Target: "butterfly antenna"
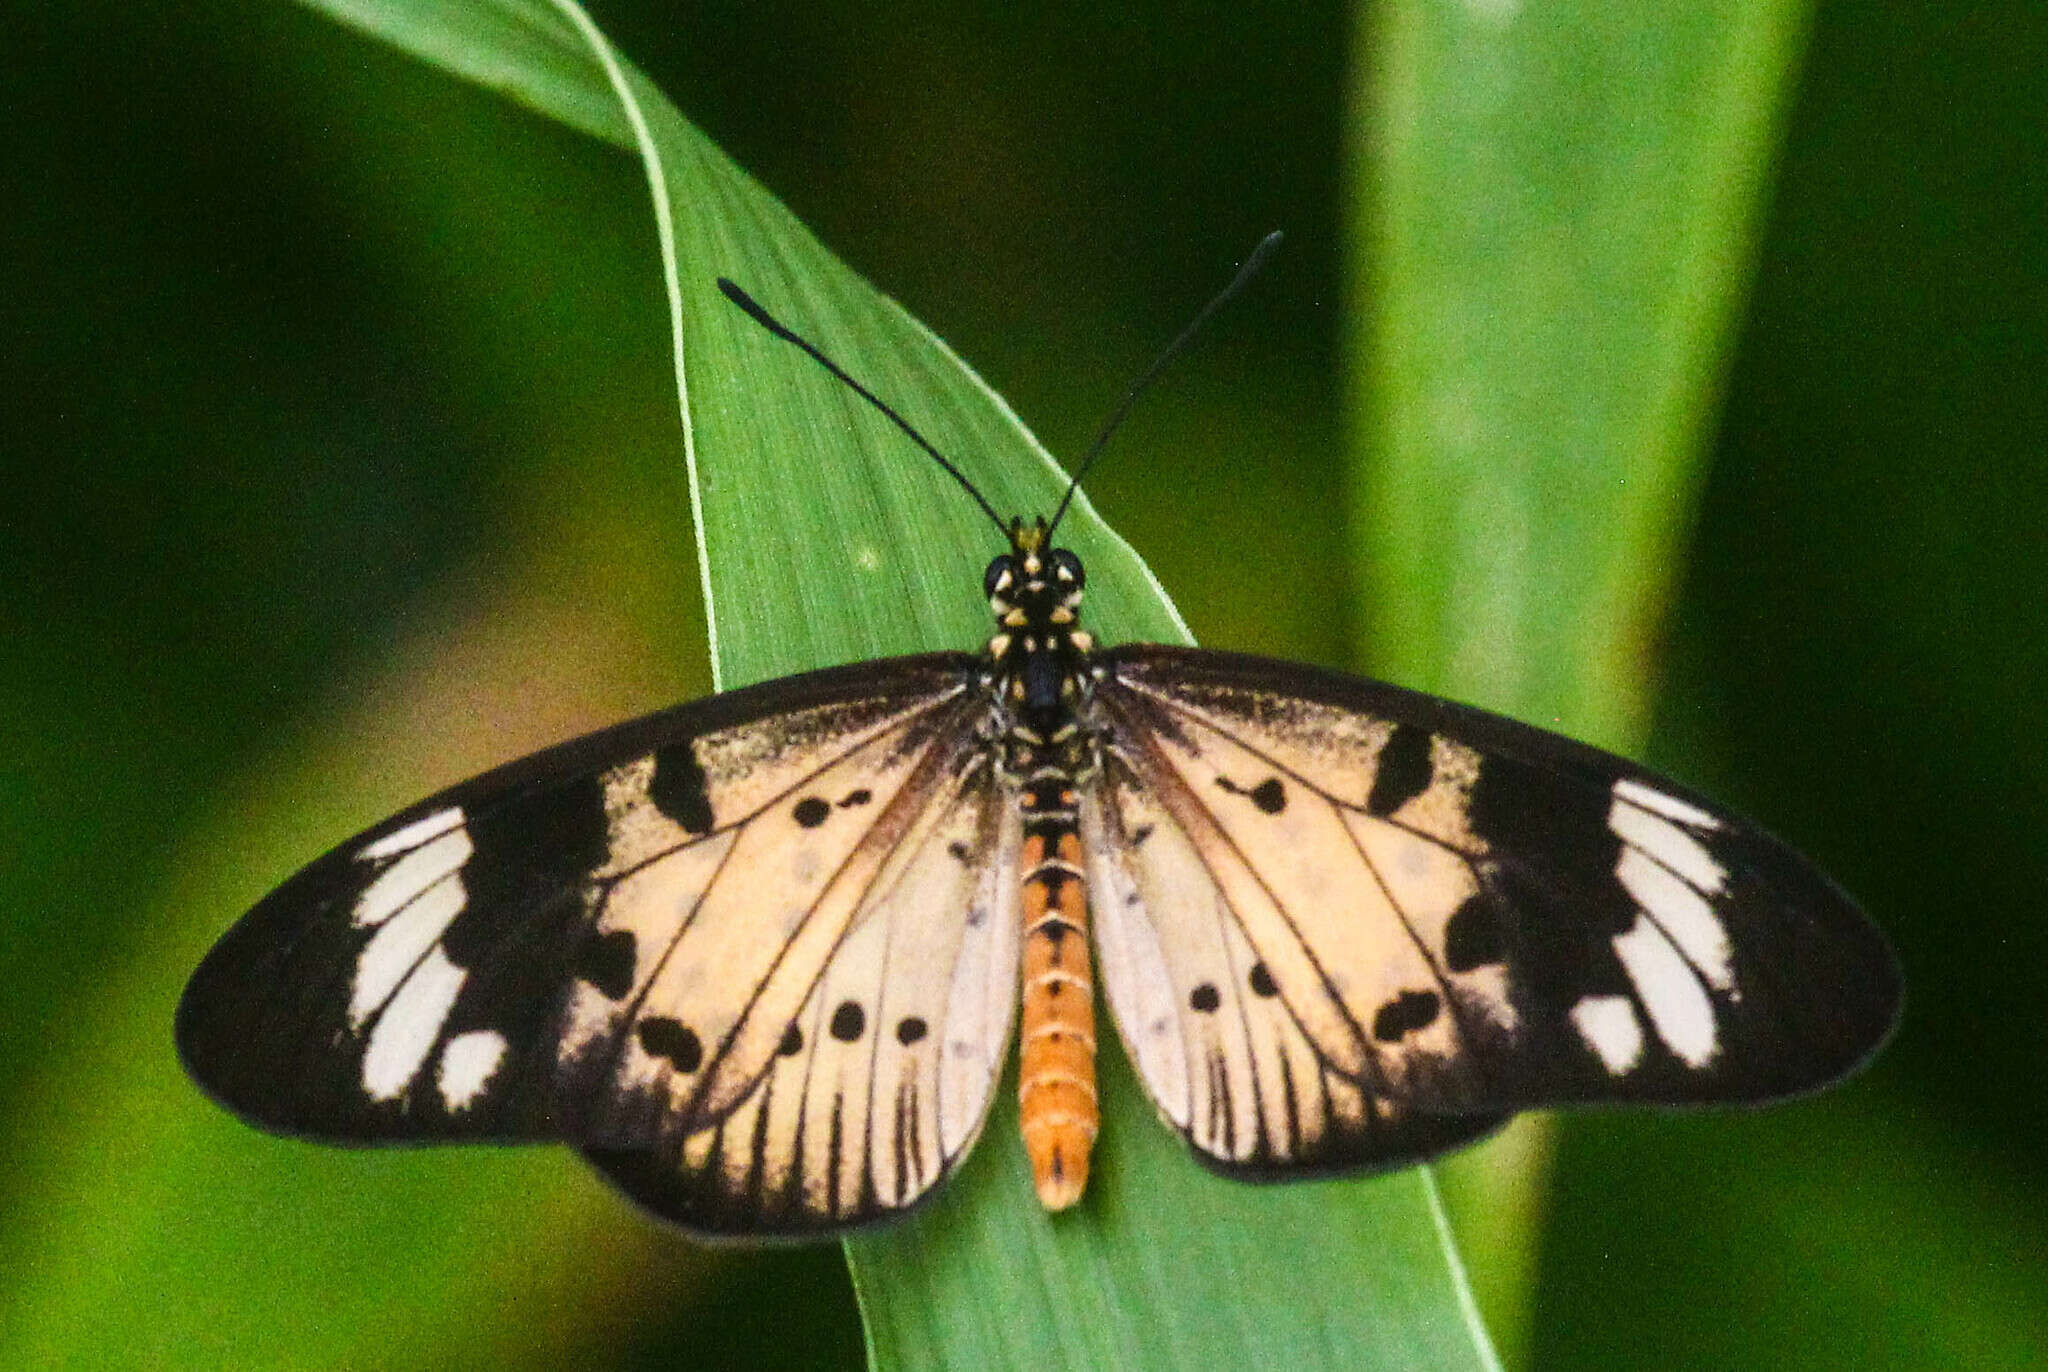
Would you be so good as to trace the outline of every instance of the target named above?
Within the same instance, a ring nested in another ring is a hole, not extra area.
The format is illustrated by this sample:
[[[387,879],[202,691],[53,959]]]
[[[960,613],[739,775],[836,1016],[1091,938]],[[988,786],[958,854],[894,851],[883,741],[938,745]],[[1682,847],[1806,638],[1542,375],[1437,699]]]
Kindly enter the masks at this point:
[[[1262,268],[1270,255],[1282,242],[1283,234],[1277,230],[1264,237],[1245,261],[1229,284],[1205,305],[1195,317],[1136,380],[1104,424],[1080,463],[1048,527],[1047,537],[1059,523],[1085,476],[1099,458],[1109,439],[1128,415],[1138,398],[1203,327],[1213,314],[1238,294]]]
[[[718,277],[717,286],[729,300],[775,337],[795,345],[888,418],[969,493],[1007,538],[1009,531],[1001,517],[968,478],[915,429],[904,417],[834,362],[813,344],[778,321],[742,288],[728,278]]]

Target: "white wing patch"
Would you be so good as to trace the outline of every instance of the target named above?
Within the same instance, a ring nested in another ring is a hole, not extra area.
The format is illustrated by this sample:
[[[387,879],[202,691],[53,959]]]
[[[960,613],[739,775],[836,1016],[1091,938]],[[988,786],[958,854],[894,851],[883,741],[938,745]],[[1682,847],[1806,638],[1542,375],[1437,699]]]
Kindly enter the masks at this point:
[[[1719,1051],[1716,1013],[1708,989],[1736,998],[1732,946],[1712,900],[1727,889],[1728,872],[1692,830],[1717,831],[1721,822],[1696,807],[1629,778],[1614,784],[1607,825],[1622,845],[1614,875],[1640,909],[1634,924],[1613,939],[1614,950],[1633,982],[1661,1042],[1691,1068],[1705,1067]],[[1616,1061],[1595,1042],[1591,1044],[1614,1075]],[[1640,1053],[1620,1054],[1633,1065]]]
[[[402,1096],[430,1054],[468,974],[454,965],[438,947],[429,947],[410,970],[377,1019],[362,1059],[362,1087],[373,1100],[392,1100]]]
[[[359,1031],[418,967],[421,959],[440,939],[465,906],[466,896],[459,873],[452,869],[438,875],[385,917],[361,952],[354,971],[348,1013],[351,1028]],[[436,841],[437,845],[461,837],[466,847],[466,835],[453,834]]]
[[[1644,795],[1643,787],[1618,782],[1608,820],[1611,831],[1626,844],[1660,865],[1698,891],[1709,895],[1718,893],[1725,888],[1727,872],[1698,840],[1677,823],[1630,800],[1623,792]]]
[[[444,833],[457,829],[465,823],[465,815],[460,806],[448,806],[402,827],[359,849],[356,854],[357,860],[373,862],[420,847]],[[359,919],[363,923],[373,923],[374,919]]]
[[[1698,974],[1656,924],[1640,914],[1630,929],[1615,937],[1612,944],[1643,1002],[1658,1036],[1673,1053],[1694,1068],[1704,1067],[1716,1054],[1717,1036],[1714,1010]]]
[[[491,1030],[474,1030],[452,1037],[443,1048],[437,1068],[436,1086],[444,1104],[451,1112],[465,1110],[480,1097],[503,1061],[508,1045],[503,1035]]]
[[[1690,803],[1665,793],[1635,779],[1623,778],[1614,783],[1613,794],[1617,800],[1633,805],[1694,828],[1710,831],[1720,830],[1724,826],[1720,818]]]
[[[453,825],[461,824],[460,809],[450,809],[364,848],[358,855],[358,862],[374,863],[399,852],[405,853],[367,885],[351,912],[357,927],[377,927],[449,878],[473,855],[473,846],[466,830],[439,825],[451,816]],[[430,825],[445,828],[410,851],[393,841],[403,835]]]
[[[1617,865],[1617,877],[1642,910],[1650,914],[1681,949],[1703,977],[1719,991],[1733,991],[1732,951],[1725,931],[1707,898],[1691,885],[1637,848],[1625,848]]]
[[[466,977],[434,947],[466,903],[459,869],[474,853],[459,807],[449,807],[406,826],[359,851],[358,861],[373,862],[404,853],[364,888],[351,913],[353,923],[375,930],[360,952],[351,981],[347,1018],[351,1030],[359,1032],[376,1016],[361,1062],[361,1087],[372,1100],[389,1101],[403,1094],[430,1054]]]
[[[1641,1060],[1643,1035],[1634,1005],[1628,997],[1615,995],[1593,995],[1581,998],[1570,1011],[1571,1020],[1582,1039],[1599,1058],[1610,1075],[1622,1076],[1634,1069]]]

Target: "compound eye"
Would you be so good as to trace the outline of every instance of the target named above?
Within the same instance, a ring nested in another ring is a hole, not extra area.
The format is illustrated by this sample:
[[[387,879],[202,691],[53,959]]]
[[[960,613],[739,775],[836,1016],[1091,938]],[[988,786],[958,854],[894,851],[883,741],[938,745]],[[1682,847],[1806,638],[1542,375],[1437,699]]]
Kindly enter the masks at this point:
[[[1007,555],[999,555],[989,563],[984,576],[984,589],[985,597],[992,598],[1014,582],[1014,573],[1011,556]]]
[[[1085,586],[1085,573],[1081,562],[1075,554],[1065,549],[1055,549],[1051,556],[1052,569],[1055,580],[1062,585],[1078,590]]]

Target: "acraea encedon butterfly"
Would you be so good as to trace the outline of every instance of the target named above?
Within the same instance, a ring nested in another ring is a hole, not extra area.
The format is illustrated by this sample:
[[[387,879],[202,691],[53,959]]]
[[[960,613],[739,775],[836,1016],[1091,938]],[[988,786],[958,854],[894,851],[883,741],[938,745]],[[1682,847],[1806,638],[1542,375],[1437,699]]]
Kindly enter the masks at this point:
[[[1097,1127],[1095,979],[1155,1109],[1214,1170],[1259,1179],[1403,1166],[1481,1138],[1519,1109],[1587,1102],[1755,1102],[1811,1091],[1855,1069],[1889,1034],[1902,990],[1889,945],[1848,898],[1802,858],[1752,825],[1633,763],[1502,717],[1373,681],[1231,653],[1138,643],[1102,649],[1078,625],[1084,567],[1052,539],[1062,517],[1005,523],[958,470],[893,410],[730,282],[729,299],[872,403],[972,494],[1006,540],[983,578],[996,632],[980,650],[861,662],[716,695],[548,749],[424,800],[315,861],[265,898],[221,939],[191,979],[176,1017],[177,1046],[192,1077],[258,1127],[332,1141],[563,1140],[646,1209],[693,1232],[723,1236],[822,1235],[901,1214],[956,1167],[980,1133],[1018,1025],[1022,1130],[1039,1197],[1054,1211],[1081,1199]],[[1275,234],[1142,379],[1131,396],[1254,271]]]

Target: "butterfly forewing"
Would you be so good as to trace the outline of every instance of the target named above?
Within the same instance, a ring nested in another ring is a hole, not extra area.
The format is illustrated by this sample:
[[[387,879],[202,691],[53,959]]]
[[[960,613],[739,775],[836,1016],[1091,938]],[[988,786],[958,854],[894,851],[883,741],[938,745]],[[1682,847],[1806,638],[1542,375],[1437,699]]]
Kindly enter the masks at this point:
[[[1000,1061],[1014,974],[1014,823],[974,732],[973,660],[937,654],[811,674],[685,706],[547,751],[435,796],[323,857],[261,902],[207,957],[179,1007],[178,1044],[191,1073],[228,1106],[266,1127],[334,1139],[564,1139],[606,1151],[623,1185],[680,1223],[751,1230],[851,1223],[904,1206],[944,1173],[977,1132]],[[746,1137],[753,1171],[737,1171],[726,1137]],[[665,1169],[695,1183],[647,1180]]]
[[[1477,1130],[1512,1109],[1577,1101],[1759,1100],[1814,1089],[1850,1070],[1882,1042],[1895,1016],[1900,984],[1888,947],[1848,900],[1784,845],[1625,761],[1492,715],[1377,683],[1231,654],[1135,645],[1108,651],[1097,691],[1109,757],[1097,788],[1106,840],[1099,886],[1122,884],[1124,944],[1159,952],[1107,970],[1112,1005],[1155,1099],[1197,1147],[1223,1161],[1284,1155],[1314,1090],[1300,1084],[1308,1058],[1398,1121],[1421,1115],[1469,1117]],[[1404,1140],[1383,1129],[1380,1142],[1353,1135],[1346,1146],[1399,1161]]]

